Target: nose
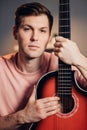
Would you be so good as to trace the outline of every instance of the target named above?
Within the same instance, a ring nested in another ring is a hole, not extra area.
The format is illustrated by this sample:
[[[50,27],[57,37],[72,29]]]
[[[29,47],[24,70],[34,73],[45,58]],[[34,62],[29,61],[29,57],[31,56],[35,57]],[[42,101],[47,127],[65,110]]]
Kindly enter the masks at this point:
[[[31,41],[38,41],[38,35],[39,35],[37,30],[35,30],[32,32]]]

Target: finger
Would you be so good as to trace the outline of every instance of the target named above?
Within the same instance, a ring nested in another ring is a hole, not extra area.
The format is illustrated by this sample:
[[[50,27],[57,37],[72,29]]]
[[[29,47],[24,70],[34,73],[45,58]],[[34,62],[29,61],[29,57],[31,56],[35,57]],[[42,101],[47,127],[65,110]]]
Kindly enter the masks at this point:
[[[59,48],[62,47],[62,42],[55,42],[54,44],[54,48],[55,47]]]
[[[59,111],[60,113],[60,109],[59,108],[52,111],[50,111],[47,113],[47,117],[58,113]]]
[[[47,111],[47,115],[55,114],[59,112],[61,112],[61,104],[60,104],[53,106],[53,108],[49,108]]]
[[[60,98],[58,97],[54,97],[56,98],[52,97],[50,98],[38,99],[37,102],[39,104],[39,108],[43,108],[42,109],[52,106],[53,106],[58,104],[58,100],[60,100]]]
[[[51,102],[52,101],[56,101],[60,100],[60,98],[56,96],[54,97],[47,97],[39,100],[42,100],[43,103]]]
[[[48,108],[53,106],[58,105],[58,101],[51,101],[53,102],[49,102],[44,104],[44,108]]]
[[[29,102],[34,102],[36,99],[36,90],[35,85],[32,92],[32,93],[29,99]]]
[[[60,48],[54,48],[54,52],[58,52],[56,53],[60,52]]]
[[[46,113],[52,111],[57,110],[59,108],[58,105],[55,105],[45,108]]]
[[[68,39],[61,36],[59,36],[55,38],[56,42],[64,42],[68,41]]]

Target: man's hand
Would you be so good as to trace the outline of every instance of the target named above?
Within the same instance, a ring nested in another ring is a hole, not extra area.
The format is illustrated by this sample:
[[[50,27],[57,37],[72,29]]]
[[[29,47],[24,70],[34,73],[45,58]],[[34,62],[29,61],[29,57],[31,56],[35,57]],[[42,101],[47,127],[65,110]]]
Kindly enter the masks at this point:
[[[56,97],[48,97],[36,100],[35,96],[36,98],[36,91],[35,87],[34,87],[31,97],[30,97],[28,102],[26,106],[23,111],[24,117],[24,122],[27,123],[40,121],[41,119],[45,119],[47,117],[57,113],[59,110],[60,112],[60,105],[58,103],[59,98],[55,96]]]
[[[81,56],[81,55],[80,51],[75,42],[73,42],[70,40],[60,36],[59,36],[55,38],[56,43],[55,41],[54,46],[54,51],[55,55],[59,57],[62,61],[68,64],[75,65],[78,63]]]

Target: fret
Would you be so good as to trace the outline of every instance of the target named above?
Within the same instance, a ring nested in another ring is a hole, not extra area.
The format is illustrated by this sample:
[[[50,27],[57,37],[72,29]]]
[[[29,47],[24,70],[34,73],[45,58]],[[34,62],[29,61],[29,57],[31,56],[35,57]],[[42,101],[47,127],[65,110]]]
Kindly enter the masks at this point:
[[[67,93],[71,93],[71,90],[66,90],[68,91],[64,90],[66,91],[60,91],[62,90],[59,91],[58,89],[58,93],[64,93],[62,92]]]
[[[60,75],[58,75],[58,79],[59,81],[63,80],[70,81],[72,77],[71,78],[71,74],[69,75],[68,73],[67,75],[65,74],[66,75],[62,74]]]
[[[67,90],[72,91],[71,87],[68,86],[68,87],[63,86],[61,89],[61,86],[57,86],[59,87],[58,91],[61,91],[65,90],[63,91]]]
[[[67,10],[65,11],[60,11],[59,15],[61,13],[69,13],[69,11]]]
[[[67,77],[65,79],[63,75],[59,77],[58,78],[58,83],[62,81],[63,83],[66,82],[70,82],[71,78],[69,74],[69,76],[64,75]],[[69,77],[70,77],[70,78],[69,79]]]
[[[60,91],[65,90],[70,90],[71,92],[71,87],[66,87],[62,86],[64,87],[60,86],[62,87],[58,86],[60,88],[57,90],[62,90]]]
[[[72,83],[70,79],[66,79],[68,80],[58,80],[57,84],[58,82],[58,86],[62,84],[63,85],[67,85]]]
[[[71,27],[68,25],[60,25],[59,28],[67,27]]]
[[[59,21],[59,22],[63,20],[64,22],[65,20],[68,21],[71,19],[67,18],[61,18]]]
[[[59,71],[70,71],[71,69],[66,67],[62,68],[64,67],[62,67],[61,66]]]
[[[58,77],[58,83],[61,82],[61,81],[64,83],[66,81],[66,82],[70,82],[71,79],[70,75],[69,76],[67,76],[65,74],[66,78],[63,75],[59,77]],[[64,81],[64,82],[63,82]]]
[[[65,86],[70,87],[71,87],[71,82],[64,82],[62,83],[58,81],[58,87],[67,87]]]
[[[61,5],[65,5],[63,6],[70,4],[68,3],[60,3],[60,7]]]
[[[66,33],[71,33],[69,32],[60,32],[60,35]]]
[[[68,86],[71,87],[71,82],[66,83],[60,82],[58,80],[58,86],[64,87]]]
[[[71,95],[73,93],[58,93],[58,97],[60,94],[60,96],[65,95]]]
[[[63,65],[58,67],[60,68],[59,71],[59,72],[62,71],[67,71],[67,72],[71,70],[72,69],[66,66]]]
[[[58,84],[60,85],[60,84],[71,83],[71,79],[69,79],[68,78],[63,80],[62,79],[58,79]],[[59,83],[61,83],[59,84]]]
[[[70,90],[63,90],[64,93],[70,93]],[[62,91],[60,90],[57,91],[60,93],[62,93]]]

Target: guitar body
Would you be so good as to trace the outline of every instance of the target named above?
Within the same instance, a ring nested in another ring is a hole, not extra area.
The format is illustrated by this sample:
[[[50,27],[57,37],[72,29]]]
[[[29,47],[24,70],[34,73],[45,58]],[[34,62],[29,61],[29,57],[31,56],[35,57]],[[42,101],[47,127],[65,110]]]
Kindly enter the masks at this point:
[[[61,130],[87,130],[87,96],[83,94],[78,91],[77,90],[75,85],[75,88],[73,83],[72,85],[72,98],[74,102],[74,104],[71,100],[70,102],[73,103],[73,104],[70,105],[73,106],[71,110],[72,111],[61,113],[63,112],[58,113],[55,115],[54,115],[42,120],[39,122],[32,124],[31,128],[29,129],[32,130]],[[57,80],[56,78],[58,74],[58,71],[54,71],[56,72],[51,72],[47,74],[43,77],[41,79],[37,86],[37,99],[42,98],[49,97],[55,95],[56,92]]]

